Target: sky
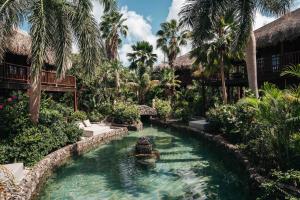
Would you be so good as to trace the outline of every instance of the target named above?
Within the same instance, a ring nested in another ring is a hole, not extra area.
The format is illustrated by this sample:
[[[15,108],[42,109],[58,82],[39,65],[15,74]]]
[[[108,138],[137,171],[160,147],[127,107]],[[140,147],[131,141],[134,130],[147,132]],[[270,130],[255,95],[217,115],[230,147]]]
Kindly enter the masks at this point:
[[[119,50],[119,56],[124,65],[129,65],[126,54],[132,50],[130,46],[138,41],[145,40],[154,46],[155,52],[158,56],[158,62],[162,62],[164,59],[163,53],[158,49],[156,49],[156,33],[159,29],[162,22],[168,21],[172,19],[179,19],[178,13],[186,0],[118,0],[118,4],[121,11],[123,15],[126,19],[125,23],[128,27],[128,34],[127,38],[123,39],[123,43]],[[255,22],[255,28],[258,28],[276,19],[275,17],[265,16],[258,12],[257,11]],[[99,2],[99,1],[94,0],[93,5],[94,5],[93,14],[99,23],[103,14],[103,9]],[[190,50],[191,46],[190,44],[181,48],[180,56],[186,53]],[[300,0],[295,0],[295,5],[294,3],[293,9],[300,7]],[[28,30],[26,24],[23,28]],[[74,49],[76,50],[76,46]]]

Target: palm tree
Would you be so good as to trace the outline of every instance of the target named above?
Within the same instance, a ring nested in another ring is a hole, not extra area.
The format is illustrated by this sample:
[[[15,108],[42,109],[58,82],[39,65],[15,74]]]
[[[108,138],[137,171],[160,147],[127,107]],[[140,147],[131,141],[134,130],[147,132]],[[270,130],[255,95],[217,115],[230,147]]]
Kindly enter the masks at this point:
[[[102,38],[105,39],[105,45],[107,58],[113,62],[112,65],[114,66],[115,70],[115,83],[117,96],[119,96],[120,90],[120,81],[118,67],[115,66],[119,66],[117,59],[118,52],[118,48],[122,42],[121,37],[127,37],[128,27],[123,23],[127,20],[123,18],[122,19],[123,15],[117,11],[113,11],[106,14],[102,17],[102,21],[100,24],[100,29],[102,34]]]
[[[157,60],[157,55],[153,53],[153,46],[149,44],[149,43],[145,41],[140,41],[142,42],[138,42],[134,45],[132,45],[133,52],[132,53],[128,53],[127,56],[128,57],[131,64],[129,67],[130,69],[135,71],[137,81],[139,89],[138,90],[138,95],[139,103],[142,104],[145,102],[145,94],[149,85],[151,82],[150,71],[151,73],[154,64]]]
[[[71,63],[71,56],[73,39],[77,42],[82,58],[82,64],[86,67],[86,71],[90,74],[95,67],[99,60],[100,50],[100,41],[98,35],[98,31],[97,24],[92,14],[92,4],[91,0],[76,0],[72,1],[64,0],[0,0],[0,24],[4,27],[0,32],[0,58],[2,58],[5,51],[4,41],[11,35],[14,28],[19,26],[23,18],[27,19],[30,26],[30,35],[32,39],[31,54],[31,84],[29,92],[30,94],[30,109],[31,119],[34,123],[38,123],[41,93],[41,72],[46,56],[46,52],[51,50],[55,56],[55,64],[57,68],[57,76],[59,79],[63,78]],[[115,2],[112,0],[100,0],[106,6],[106,10],[109,10],[109,6],[115,8]]]
[[[157,48],[161,48],[162,51],[167,55],[170,67],[173,68],[174,62],[177,56],[180,52],[180,46],[188,45],[187,44],[187,40],[189,37],[189,32],[187,31],[181,31],[179,26],[176,20],[172,20],[161,24],[161,28],[162,29],[157,32],[158,39],[157,40]]]
[[[229,67],[231,59],[239,57],[239,52],[232,50],[232,46],[234,34],[236,30],[236,24],[234,20],[234,17],[230,11],[226,15],[220,16],[218,21],[213,21],[211,29],[208,33],[207,39],[203,40],[201,45],[199,46],[191,52],[192,56],[197,58],[195,62],[200,62],[206,69],[206,71],[214,72],[218,69],[221,76],[222,95],[224,104],[227,104],[227,93],[225,75],[225,66]],[[196,35],[192,37],[197,37]]]
[[[228,9],[233,11],[235,15],[238,29],[237,27],[235,38],[235,47],[238,49],[242,48],[246,50],[246,60],[248,76],[249,86],[258,98],[257,72],[256,61],[256,42],[253,27],[256,11],[260,11],[264,13],[279,15],[283,14],[289,10],[293,0],[242,0],[230,0],[232,1],[224,0],[188,0],[187,2],[180,12],[182,23],[192,27],[194,34],[194,42],[198,44],[208,36],[214,21],[219,20],[215,13],[226,13]]]

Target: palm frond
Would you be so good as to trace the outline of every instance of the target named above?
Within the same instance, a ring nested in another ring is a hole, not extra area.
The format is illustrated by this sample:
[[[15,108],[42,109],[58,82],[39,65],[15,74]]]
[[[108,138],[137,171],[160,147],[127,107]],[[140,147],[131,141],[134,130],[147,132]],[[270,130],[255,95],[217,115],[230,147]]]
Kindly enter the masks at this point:
[[[294,76],[300,78],[300,66],[299,64],[297,65],[292,65],[285,68],[281,74],[281,76]]]

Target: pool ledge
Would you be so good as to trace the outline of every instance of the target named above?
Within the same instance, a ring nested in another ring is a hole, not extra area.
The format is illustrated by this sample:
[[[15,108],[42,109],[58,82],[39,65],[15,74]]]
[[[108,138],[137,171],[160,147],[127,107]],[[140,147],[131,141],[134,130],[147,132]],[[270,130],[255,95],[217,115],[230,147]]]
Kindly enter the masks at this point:
[[[259,174],[257,170],[249,160],[247,156],[243,153],[241,151],[237,146],[230,143],[223,137],[220,135],[211,134],[200,130],[199,129],[190,127],[186,125],[177,124],[173,122],[164,122],[156,119],[152,119],[151,122],[155,125],[172,128],[176,130],[181,131],[199,136],[205,140],[209,142],[218,147],[232,156],[248,174],[249,182],[249,186],[253,194],[259,191],[261,184],[268,180],[268,179]],[[300,196],[300,189],[286,185],[281,184],[280,187],[288,191],[297,196]]]
[[[106,133],[99,135],[80,141],[76,143],[62,148],[46,156],[43,160],[39,161],[36,165],[29,169],[29,171],[24,178],[20,183],[18,191],[14,191],[14,193],[10,195],[9,199],[20,200],[27,200],[34,199],[37,195],[39,191],[43,184],[52,173],[55,169],[61,166],[67,162],[71,157],[76,155],[80,155],[98,147],[99,145],[107,143],[114,139],[119,138],[128,134],[128,128],[119,128],[117,129],[111,130]]]

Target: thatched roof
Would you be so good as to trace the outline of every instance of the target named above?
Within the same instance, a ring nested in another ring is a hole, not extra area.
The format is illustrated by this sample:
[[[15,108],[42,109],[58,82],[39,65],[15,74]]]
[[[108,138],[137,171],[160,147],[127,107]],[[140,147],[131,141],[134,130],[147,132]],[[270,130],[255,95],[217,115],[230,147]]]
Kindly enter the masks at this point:
[[[178,70],[183,69],[191,69],[191,68],[194,63],[196,59],[194,58],[190,58],[190,54],[188,53],[186,54],[185,54],[176,58],[176,60],[174,62],[174,68]],[[160,69],[169,68],[169,64],[164,62],[158,65],[158,69]]]
[[[18,29],[14,31],[13,34],[5,44],[8,51],[13,54],[31,57],[31,45],[32,43],[30,35],[27,33]],[[47,64],[54,65],[55,61],[55,58],[52,51],[47,51],[45,61]]]
[[[140,105],[138,106],[139,110],[141,116],[156,116],[157,114],[157,113],[156,109],[153,108],[146,105]]]
[[[260,48],[267,46],[275,45],[282,41],[287,40],[292,40],[300,36],[300,9],[298,9],[294,11],[289,13],[274,21],[256,30],[255,33],[256,38],[257,42],[257,47]]]

